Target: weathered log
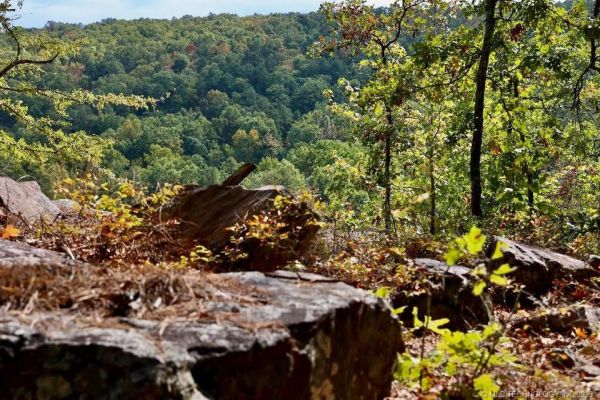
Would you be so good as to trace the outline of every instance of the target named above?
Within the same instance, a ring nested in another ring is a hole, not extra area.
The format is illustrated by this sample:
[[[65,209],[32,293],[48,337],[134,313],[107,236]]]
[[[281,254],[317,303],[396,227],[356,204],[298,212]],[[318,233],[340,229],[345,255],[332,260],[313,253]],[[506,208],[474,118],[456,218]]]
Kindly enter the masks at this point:
[[[171,207],[163,211],[163,215],[180,221],[180,235],[202,245],[217,253],[230,244],[232,233],[230,229],[238,224],[245,224],[250,217],[262,213],[268,213],[275,210],[274,200],[279,196],[287,197],[296,202],[292,196],[283,186],[267,186],[253,190],[238,186],[213,185],[206,187],[190,188],[177,196]],[[282,227],[277,228],[277,234],[286,235],[286,239],[276,247],[263,248],[260,243],[246,243],[244,251],[249,254],[237,268],[271,271],[301,257],[307,251],[315,236],[319,226],[313,222],[318,220],[318,215],[310,209],[306,203],[298,202],[296,212],[279,216]]]

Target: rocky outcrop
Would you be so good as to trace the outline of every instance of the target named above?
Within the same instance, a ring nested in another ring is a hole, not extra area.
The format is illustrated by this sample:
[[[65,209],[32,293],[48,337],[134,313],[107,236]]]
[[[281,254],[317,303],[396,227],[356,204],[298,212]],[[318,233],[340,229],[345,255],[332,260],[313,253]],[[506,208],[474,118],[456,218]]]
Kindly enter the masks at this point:
[[[34,314],[27,317],[0,313],[0,399],[78,399],[82,398],[95,399],[111,398],[116,399],[205,399],[198,390],[187,366],[192,360],[187,353],[165,341],[156,341],[145,332],[128,328],[122,324],[110,322],[105,326],[98,327],[92,322],[85,323],[59,314]]]
[[[510,276],[514,281],[525,286],[525,290],[533,294],[538,295],[545,293],[552,287],[553,279],[568,279],[583,280],[600,275],[600,273],[589,265],[582,261],[568,256],[516,242],[505,238],[495,237],[488,251],[491,255],[498,241],[504,243],[502,250],[504,256],[493,263],[492,267],[505,263],[517,268]]]
[[[472,294],[473,283],[469,268],[461,266],[449,266],[442,262],[434,259],[419,258],[413,261],[416,275],[421,277],[421,291],[404,288],[400,288],[392,298],[393,307],[407,306],[400,317],[410,326],[413,320],[412,311],[413,307],[417,307],[420,315],[425,315],[429,312],[433,319],[446,318],[451,318],[448,327],[456,329],[468,329],[482,323],[486,323],[490,320],[491,312],[491,303],[487,294],[476,296]]]
[[[553,332],[564,334],[569,334],[576,328],[583,329],[590,333],[594,333],[600,331],[600,309],[594,306],[581,304],[579,305],[568,306],[552,309],[541,310],[528,316],[517,318],[512,324],[512,328],[520,328],[538,333],[542,333],[547,330]]]
[[[78,203],[73,200],[69,199],[60,199],[52,201],[60,210],[62,214],[67,216],[72,215],[76,215],[81,211],[81,207]]]
[[[6,177],[0,177],[0,204],[8,213],[21,218],[28,223],[33,223],[43,219],[47,221],[51,221],[58,216],[61,212],[60,208],[49,199],[42,191],[38,183],[34,181],[17,182],[10,178]]]
[[[384,397],[388,391],[396,352],[402,347],[399,325],[389,317],[389,312],[382,303],[363,292],[337,282],[314,282],[314,277],[304,278],[300,275],[297,279],[267,277],[257,272],[226,275],[260,292],[268,299],[267,305],[243,309],[232,320],[244,325],[262,323],[281,324],[287,328],[285,335],[266,346],[252,344],[252,353],[244,355],[235,352],[223,352],[222,346],[203,362],[193,369],[194,375],[205,382],[208,393],[216,398],[238,398],[341,399],[345,398],[366,399],[378,399]],[[231,385],[232,372],[239,367],[239,384]],[[247,394],[257,390],[262,394],[256,396]],[[235,345],[238,341],[234,339],[229,345]]]
[[[168,305],[155,300],[155,309],[140,317],[131,316],[102,318],[71,305],[45,310],[29,306],[13,311],[9,302],[18,285],[2,286],[0,321],[0,398],[64,398],[223,399],[381,399],[388,394],[397,352],[402,349],[400,325],[391,315],[386,305],[366,292],[332,280],[309,274],[243,272],[208,276],[191,282],[189,289],[184,285]],[[0,240],[0,254],[9,255],[0,268],[11,268],[11,273],[18,273],[19,263],[27,261],[22,269],[41,268],[49,275],[55,270],[93,268],[75,264],[55,254]],[[120,279],[110,290],[119,291],[133,304],[140,300]],[[214,295],[198,298],[209,289],[195,286],[215,279],[220,284]],[[98,284],[92,281],[87,297],[101,293]],[[43,307],[45,301],[40,293],[38,300]],[[57,287],[50,295],[60,295]],[[154,292],[145,295],[161,296]]]

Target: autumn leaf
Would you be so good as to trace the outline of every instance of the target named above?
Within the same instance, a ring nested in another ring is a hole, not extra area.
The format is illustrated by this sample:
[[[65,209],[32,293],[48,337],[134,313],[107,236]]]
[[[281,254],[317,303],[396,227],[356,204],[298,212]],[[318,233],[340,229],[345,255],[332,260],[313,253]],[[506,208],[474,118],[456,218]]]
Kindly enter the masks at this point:
[[[15,227],[11,224],[10,224],[5,227],[5,228],[2,233],[2,239],[7,239],[14,238],[19,236],[21,231],[17,228]]]
[[[105,225],[102,226],[101,233],[103,237],[107,238],[111,238],[115,236],[110,226],[105,224]]]
[[[588,336],[584,329],[577,327],[575,329],[574,327],[574,332],[576,335],[578,337],[582,339],[587,339]]]

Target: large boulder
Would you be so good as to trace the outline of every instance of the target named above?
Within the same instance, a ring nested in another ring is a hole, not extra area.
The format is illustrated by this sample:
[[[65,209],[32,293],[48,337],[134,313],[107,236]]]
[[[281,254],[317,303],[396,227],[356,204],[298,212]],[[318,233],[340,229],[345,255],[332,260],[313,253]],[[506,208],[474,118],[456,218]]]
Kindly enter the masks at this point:
[[[38,222],[42,219],[50,221],[57,217],[61,212],[60,208],[43,193],[38,183],[34,181],[17,182],[10,178],[6,177],[0,177],[0,205],[6,209],[12,215],[22,218],[25,222],[30,223]]]
[[[412,311],[415,306],[419,311],[419,315],[430,315],[433,319],[450,318],[448,327],[456,329],[471,329],[478,325],[487,323],[491,318],[492,308],[491,301],[487,294],[480,296],[473,295],[473,280],[470,269],[462,266],[450,266],[438,260],[423,258],[419,258],[412,261],[415,275],[421,278],[418,284],[420,290],[415,287],[417,283],[411,282],[408,287],[398,288],[392,299],[392,305],[396,307],[405,306],[404,312],[400,316],[409,326],[413,321]]]
[[[176,275],[157,269],[155,276],[144,271],[143,282],[128,282],[128,269],[102,272],[105,276],[92,276],[96,267],[76,264],[59,255],[0,240],[0,254],[10,255],[10,261],[0,264],[0,270],[9,269],[5,279],[0,275],[0,377],[0,398],[50,398],[73,399],[84,398],[205,399],[381,399],[389,393],[396,354],[403,348],[400,325],[383,302],[367,292],[312,274],[245,272],[215,275],[194,271],[182,271]],[[104,313],[102,307],[116,297],[125,300],[127,309],[111,316]],[[29,301],[14,300],[31,287],[36,290]],[[52,302],[56,298],[71,295],[71,301]],[[95,308],[83,307],[95,298]],[[49,257],[47,266],[40,258],[44,255]],[[26,279],[17,279],[22,272]]]
[[[488,251],[491,256],[498,242],[502,242],[503,258],[494,261],[493,268],[505,262],[518,269],[509,276],[516,282],[525,286],[525,290],[535,295],[542,295],[552,288],[552,282],[556,279],[572,279],[580,281],[596,276],[600,276],[599,271],[582,261],[569,256],[516,242],[502,237],[495,237]]]
[[[77,320],[61,314],[35,314],[24,316],[0,312],[0,398],[7,399],[197,399],[205,399],[198,390],[187,365],[193,361],[188,353],[166,341],[156,341],[146,332],[129,328],[123,323],[107,321],[107,326],[95,326],[94,322]]]

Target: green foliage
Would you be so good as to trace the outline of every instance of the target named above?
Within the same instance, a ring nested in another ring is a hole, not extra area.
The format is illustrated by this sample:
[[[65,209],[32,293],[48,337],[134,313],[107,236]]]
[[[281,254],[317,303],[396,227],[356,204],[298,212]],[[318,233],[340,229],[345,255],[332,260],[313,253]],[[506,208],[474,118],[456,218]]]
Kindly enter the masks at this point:
[[[42,115],[60,116],[61,124],[44,133],[32,128],[32,119],[25,128],[18,127],[15,118],[0,114],[0,127],[7,132],[4,143],[18,150],[12,156],[12,165],[4,167],[4,172],[14,176],[30,173],[41,179],[42,174],[25,151],[39,147],[36,157],[47,163],[66,162],[69,173],[88,166],[73,163],[88,159],[97,165],[106,154],[102,167],[152,188],[165,183],[215,183],[225,178],[235,163],[249,161],[259,163],[264,158],[275,157],[281,159],[292,145],[300,142],[348,137],[349,128],[343,121],[324,110],[322,91],[343,75],[356,75],[347,60],[310,60],[304,55],[311,44],[327,29],[322,18],[314,13],[265,16],[240,17],[228,15],[160,21],[156,20],[124,21],[109,20],[86,26],[56,23],[48,24],[44,29],[27,31],[15,28],[24,48],[30,44],[37,57],[54,56],[53,49],[62,52],[52,65],[32,66],[18,76],[27,76],[28,82],[11,83],[10,101],[27,104],[19,113],[29,112],[39,126],[43,122]],[[307,137],[298,123],[290,136],[294,120],[303,121],[313,130]],[[59,181],[65,174],[53,174],[48,170],[48,180]],[[136,94],[158,98],[158,102],[152,103]],[[62,139],[72,141],[69,147],[57,145]],[[3,44],[13,47],[10,36],[6,35]],[[7,46],[6,57],[14,52]],[[304,186],[295,177],[296,187]],[[153,105],[152,110],[144,110],[145,105]],[[130,110],[125,105],[141,108]],[[51,132],[55,139],[47,140]],[[124,93],[118,96],[108,93]]]
[[[419,320],[415,313],[415,326],[425,328],[440,336],[434,351],[430,352],[424,357],[415,357],[409,353],[399,354],[396,378],[406,385],[418,385],[421,392],[426,393],[435,385],[444,382],[454,382],[444,389],[446,396],[467,396],[472,392],[483,399],[494,399],[494,394],[498,392],[499,387],[491,374],[483,371],[499,367],[514,366],[516,359],[503,344],[508,343],[508,339],[501,337],[501,326],[496,323],[492,323],[481,330],[468,332],[452,331],[440,328],[447,320],[432,320],[427,316],[423,322]]]
[[[58,250],[70,252],[71,256],[90,262],[99,261],[117,263],[127,263],[142,264],[150,260],[156,263],[171,261],[170,257],[176,257],[178,248],[172,242],[167,249],[165,245],[171,241],[169,229],[173,224],[156,217],[161,209],[174,198],[183,187],[166,185],[156,192],[149,194],[142,188],[125,179],[106,180],[101,182],[90,174],[77,179],[67,178],[58,185],[56,192],[65,198],[73,201],[73,210],[77,215],[70,218],[58,220],[51,225],[36,226],[36,236],[40,238],[46,247],[56,246]]]
[[[474,221],[469,217],[468,172],[474,78],[481,41],[481,3],[434,1],[394,2],[389,9],[375,9],[360,1],[326,2],[320,13],[241,17],[226,15],[171,20],[106,21],[85,26],[56,23],[35,31],[13,27],[9,13],[2,14],[13,31],[4,32],[0,61],[9,64],[17,52],[13,32],[22,46],[22,56],[42,61],[60,54],[52,63],[24,65],[1,78],[4,97],[0,119],[0,172],[16,177],[31,175],[47,187],[71,174],[101,168],[107,176],[121,176],[152,189],[168,183],[212,184],[223,180],[241,161],[259,164],[258,176],[249,178],[248,185],[285,184],[295,190],[309,188],[326,203],[327,219],[346,234],[384,224],[381,203],[394,219],[394,235],[404,239],[428,233],[447,239],[475,224],[555,246],[567,240],[569,248],[584,255],[599,251],[600,213],[596,194],[600,189],[597,102],[599,78],[593,69],[585,73],[592,35],[579,21],[598,25],[583,1],[561,6],[545,1],[504,3],[494,36],[494,53],[489,65],[482,166],[486,220]],[[577,108],[573,108],[574,87],[577,91]],[[386,161],[386,145],[391,153],[388,167]]]
[[[347,52],[362,57],[359,66],[371,72],[365,84],[357,86],[345,78],[339,81],[347,96],[347,104],[334,104],[331,91],[326,93],[329,97],[335,111],[352,119],[362,139],[372,150],[369,174],[384,193],[381,216],[388,234],[392,232],[394,224],[391,199],[393,170],[394,166],[392,152],[401,151],[401,142],[405,132],[405,113],[407,101],[413,99],[418,91],[415,85],[418,73],[410,59],[403,39],[411,32],[415,35],[422,30],[427,29],[426,22],[419,14],[423,3],[416,1],[392,2],[388,8],[380,12],[363,1],[349,0],[337,3],[329,2],[322,3],[321,10],[333,27],[328,37],[323,37],[313,48],[314,54],[326,54],[334,52]]]
[[[263,158],[258,166],[257,170],[245,181],[245,185],[254,188],[269,185],[282,185],[293,192],[298,192],[306,188],[305,178],[297,168],[289,161],[285,159],[281,161],[274,158]]]
[[[486,237],[482,233],[480,229],[476,227],[472,227],[468,234],[457,238],[450,243],[448,251],[445,256],[445,260],[448,265],[451,266],[455,265],[460,258],[467,255],[475,255],[482,252]]]
[[[484,399],[494,398],[494,394],[498,392],[499,387],[491,374],[481,372],[490,368],[513,366],[516,359],[507,348],[501,346],[509,340],[505,338],[498,339],[501,329],[497,323],[493,323],[478,331],[461,332],[438,328],[448,321],[440,320],[431,321],[427,316],[425,321],[419,321],[419,327],[423,326],[440,336],[434,351],[429,353],[426,357],[415,357],[406,352],[399,356],[396,376],[403,384],[418,385],[423,394],[442,380],[455,377],[454,383],[445,390],[447,396],[458,395],[464,396],[468,393],[473,393]]]
[[[472,227],[469,233],[452,241],[445,256],[446,263],[450,266],[456,265],[457,261],[466,256],[476,256],[481,253],[485,244],[486,238],[482,233],[480,229],[476,227]],[[479,264],[472,270],[471,274],[478,279],[473,288],[473,295],[480,296],[488,285],[493,284],[500,286],[507,286],[510,282],[506,277],[507,274],[514,272],[517,268],[513,268],[508,264],[503,264],[491,272],[485,264]],[[502,258],[502,249],[504,245],[501,241],[497,241],[489,261],[497,260]]]
[[[239,269],[249,265],[253,270],[260,270],[271,271],[274,265],[284,264],[298,259],[299,246],[303,245],[307,237],[321,225],[319,218],[313,210],[318,205],[308,206],[314,201],[310,194],[306,193],[297,197],[278,195],[273,201],[273,208],[246,217],[243,221],[228,229],[232,234],[228,244],[220,253],[220,262],[226,266],[234,266]]]
[[[435,320],[426,315],[421,321],[418,314],[418,308],[413,308],[414,330],[425,330],[440,336],[434,350],[425,355],[422,347],[420,355],[416,357],[408,351],[399,356],[396,378],[407,384],[418,386],[421,393],[425,393],[443,381],[445,397],[460,396],[470,398],[474,394],[483,399],[494,399],[500,388],[491,372],[496,368],[507,367],[516,367],[516,357],[511,353],[508,338],[504,336],[505,327],[496,322],[492,322],[481,329],[464,332],[441,328],[450,321],[446,317]],[[457,238],[450,243],[446,258],[449,265],[453,265],[462,257],[469,257],[479,255],[483,249],[485,238],[480,229],[473,227],[468,234]],[[484,264],[479,264],[471,272],[479,280],[474,284],[473,295],[481,296],[486,287],[492,284],[503,286],[509,284],[505,276],[515,270],[506,263],[489,273]],[[502,243],[498,241],[490,260],[496,260],[502,257]]]
[[[367,174],[379,188],[388,186],[383,143],[391,133],[392,159],[390,176],[392,192],[391,208],[402,233],[414,234],[425,231],[450,235],[473,223],[468,216],[467,180],[475,75],[483,33],[482,25],[485,2],[398,2],[383,10],[376,10],[361,1],[325,2],[321,11],[332,24],[332,31],[314,47],[317,53],[339,50],[362,56],[356,67],[365,69],[369,74],[366,83],[343,78],[339,83],[348,97],[344,104],[331,91],[332,109],[353,120],[372,157]],[[587,200],[594,197],[598,135],[593,99],[597,95],[598,76],[589,65],[590,34],[577,22],[588,18],[592,27],[596,22],[583,2],[561,5],[546,1],[504,3],[495,12],[497,25],[492,35],[492,54],[486,78],[489,83],[486,95],[482,168],[484,205],[489,224],[518,234],[526,223],[534,236],[541,220],[547,218],[547,231],[556,238],[540,235],[540,241],[590,234],[598,231],[597,204]],[[567,178],[557,178],[573,170],[594,171]],[[371,192],[382,198],[383,189]],[[574,87],[579,101],[573,102]],[[580,181],[585,189],[577,191]]]

